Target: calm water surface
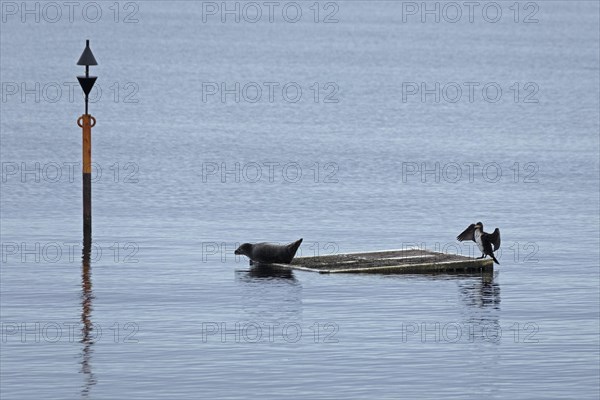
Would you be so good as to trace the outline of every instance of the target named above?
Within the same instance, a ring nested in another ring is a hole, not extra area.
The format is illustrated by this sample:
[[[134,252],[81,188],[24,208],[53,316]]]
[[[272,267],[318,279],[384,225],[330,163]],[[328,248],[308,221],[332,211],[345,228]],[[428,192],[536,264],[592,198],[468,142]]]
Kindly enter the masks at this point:
[[[347,1],[319,2],[317,23],[314,2],[300,2],[300,21],[289,6],[275,9],[272,24],[265,5],[258,23],[256,9],[239,2],[240,23],[212,3],[154,1],[125,3],[99,2],[103,14],[92,24],[76,9],[72,23],[66,7],[58,20],[48,3],[38,3],[40,21],[2,3],[3,19],[0,30],[2,98],[1,109],[1,391],[3,399],[66,398],[314,398],[597,399],[599,395],[599,5],[592,1],[518,3],[498,1],[502,15],[498,23],[493,9],[476,9],[471,24],[466,6],[455,24],[456,11],[439,3],[439,24],[429,15],[421,22],[421,3]],[[469,223],[477,221],[502,231],[501,263],[492,274],[472,276],[321,275],[303,272],[257,271],[232,255],[237,243],[247,241],[291,241],[303,236],[302,255],[385,249],[414,246],[478,256],[470,245],[457,243],[454,238]],[[98,121],[93,131],[93,159],[97,163],[93,186],[94,242],[89,263],[81,261],[81,139],[76,120],[84,108],[74,76],[84,71],[76,62],[88,37],[99,65],[90,68],[99,88],[89,109]]]

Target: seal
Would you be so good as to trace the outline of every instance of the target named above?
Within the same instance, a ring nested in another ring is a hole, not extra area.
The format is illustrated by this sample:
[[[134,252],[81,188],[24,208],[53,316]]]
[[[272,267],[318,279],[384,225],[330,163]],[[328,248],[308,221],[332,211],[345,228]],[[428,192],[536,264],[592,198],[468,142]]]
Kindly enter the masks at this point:
[[[286,264],[290,264],[303,240],[302,238],[294,242],[284,245],[273,244],[271,243],[243,243],[233,252],[237,255],[244,255],[248,257],[251,263],[268,264],[281,263]]]

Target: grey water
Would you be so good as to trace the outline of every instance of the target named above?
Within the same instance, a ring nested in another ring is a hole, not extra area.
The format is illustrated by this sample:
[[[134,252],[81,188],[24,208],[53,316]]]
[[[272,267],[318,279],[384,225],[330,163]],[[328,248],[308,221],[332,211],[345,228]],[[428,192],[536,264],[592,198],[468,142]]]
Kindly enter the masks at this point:
[[[600,395],[599,152],[599,2],[592,1],[483,2],[474,8],[461,2],[340,1],[326,2],[76,2],[3,2],[0,30],[1,136],[0,394],[3,399],[234,398],[354,399],[441,398],[464,399],[597,399]],[[454,239],[469,224],[479,220],[489,232],[498,226],[503,236],[494,273],[478,275],[327,275],[254,269],[233,253],[238,243],[265,241],[284,243],[304,237],[299,256],[414,247],[479,256],[474,246]],[[88,260],[82,260],[81,135],[76,119],[83,113],[83,99],[76,78],[85,68],[76,64],[88,38],[98,63],[89,72],[99,78],[90,96],[90,113],[98,120],[93,130],[93,245]]]

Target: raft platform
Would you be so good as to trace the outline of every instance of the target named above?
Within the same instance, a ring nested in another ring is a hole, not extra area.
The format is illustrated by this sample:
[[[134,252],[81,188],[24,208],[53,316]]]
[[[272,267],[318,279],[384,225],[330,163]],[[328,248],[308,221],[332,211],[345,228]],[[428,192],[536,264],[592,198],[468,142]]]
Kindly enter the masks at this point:
[[[291,264],[274,264],[278,266],[299,270],[317,272],[325,274],[334,273],[372,273],[395,274],[423,274],[458,273],[470,274],[493,271],[493,261],[489,258],[479,259],[453,254],[449,254],[414,248],[413,249],[391,250],[306,257],[299,257],[294,259]]]

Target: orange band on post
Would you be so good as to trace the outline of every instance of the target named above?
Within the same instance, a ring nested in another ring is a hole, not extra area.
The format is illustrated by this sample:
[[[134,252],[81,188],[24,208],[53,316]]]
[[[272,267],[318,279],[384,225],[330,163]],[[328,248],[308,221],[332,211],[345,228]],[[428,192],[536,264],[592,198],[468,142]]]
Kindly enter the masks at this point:
[[[88,114],[83,114],[78,120],[78,124],[82,129],[82,135],[83,165],[82,172],[91,174],[91,128],[96,124],[96,119]]]

